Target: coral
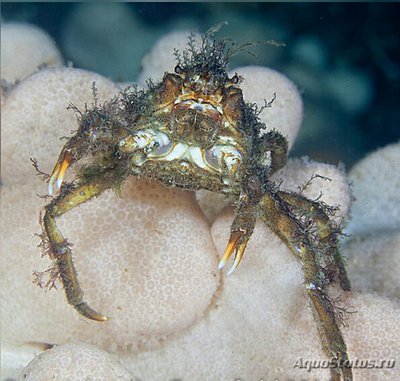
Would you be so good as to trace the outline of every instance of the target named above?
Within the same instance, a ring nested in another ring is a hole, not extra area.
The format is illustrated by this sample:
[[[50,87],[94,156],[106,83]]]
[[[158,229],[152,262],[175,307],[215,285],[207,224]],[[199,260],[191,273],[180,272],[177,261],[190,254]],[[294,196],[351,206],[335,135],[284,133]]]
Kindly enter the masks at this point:
[[[285,191],[298,191],[304,188],[303,194],[310,199],[318,199],[329,205],[338,207],[339,210],[333,218],[339,224],[344,222],[349,212],[351,198],[348,185],[348,181],[343,170],[333,165],[320,163],[312,161],[307,158],[290,159],[287,165],[274,175],[274,180],[281,184],[281,189]]]
[[[27,357],[42,350],[38,343],[61,344],[71,340],[93,344],[104,350],[117,352],[121,360],[139,379],[152,380],[180,379],[184,380],[283,379],[329,379],[329,370],[293,368],[298,359],[324,359],[310,309],[303,294],[301,267],[281,241],[259,222],[240,267],[230,278],[216,272],[217,253],[222,254],[228,239],[233,215],[229,208],[215,219],[211,231],[192,194],[133,179],[126,182],[121,199],[109,192],[59,219],[60,227],[74,243],[75,260],[86,298],[98,310],[114,318],[102,325],[81,319],[67,304],[62,290],[45,292],[32,284],[31,270],[45,270],[50,263],[47,257],[41,258],[31,234],[38,230],[37,213],[44,201],[34,195],[46,192],[46,185],[39,182],[30,166],[28,156],[36,156],[44,170],[49,171],[63,143],[56,140],[76,127],[75,115],[64,108],[71,102],[82,108],[85,102],[92,103],[91,82],[95,79],[99,101],[110,98],[118,90],[114,84],[98,75],[77,69],[43,70],[21,82],[5,99],[2,111],[2,161],[3,165],[2,214],[2,261],[0,282],[2,295],[2,340],[6,354],[21,351],[11,365],[5,364],[9,377],[15,377],[17,368],[25,367]],[[374,294],[342,295],[336,306],[359,311],[344,317],[348,327],[344,330],[351,358],[398,358],[399,302]],[[293,144],[301,119],[301,101],[294,86],[283,76],[265,68],[249,67],[236,70],[245,77],[242,90],[261,105],[277,94],[273,106],[264,110],[260,118],[266,118],[268,128],[288,127],[283,132]],[[307,196],[342,206],[336,217],[339,223],[348,215],[350,195],[345,174],[333,166],[297,159],[275,175],[282,188],[297,190],[318,174],[303,191]],[[102,361],[110,366],[102,372],[110,370],[115,362],[99,350],[76,344],[56,347],[43,355],[43,363],[55,367],[72,358],[79,360],[72,370],[84,372],[93,370],[87,361]],[[399,379],[398,369],[369,369],[354,371],[359,380]],[[34,367],[40,365],[38,358],[24,371],[33,377]],[[30,345],[30,353],[21,344]]]
[[[344,252],[348,260],[348,270],[352,277],[353,289],[364,291],[372,290],[382,295],[394,298],[399,298],[400,292],[400,258],[399,254],[400,250],[400,231],[391,231],[378,234],[372,233],[362,236],[355,236],[350,239],[344,247]]]
[[[139,381],[120,363],[108,353],[100,350],[90,345],[79,343],[59,345],[47,351],[42,353],[29,363],[20,377],[21,380],[30,381],[57,380],[61,381],[80,380],[103,381]]]
[[[144,86],[146,81],[150,78],[155,81],[160,81],[165,72],[169,71],[176,66],[176,59],[174,53],[174,49],[181,51],[187,46],[188,37],[191,36],[189,32],[176,31],[168,34],[160,38],[154,45],[150,52],[145,55],[142,60],[142,70],[137,81],[139,85]],[[200,38],[199,34],[195,34],[194,42],[196,47],[199,47],[200,42]]]
[[[269,102],[273,100],[271,107],[267,107],[260,115],[261,121],[266,124],[267,130],[276,129],[280,131],[288,140],[290,149],[292,146],[297,135],[301,124],[303,107],[301,98],[295,85],[284,75],[274,70],[268,68],[256,66],[239,67],[237,70],[244,79],[242,86],[243,95],[247,101],[256,103],[258,106],[263,105],[265,101]],[[276,99],[273,98],[276,93]]]
[[[368,155],[354,166],[349,173],[349,178],[353,185],[353,193],[355,200],[352,209],[352,217],[347,231],[351,234],[364,234],[373,231],[396,231],[400,230],[400,197],[399,193],[400,183],[400,177],[397,172],[400,161],[400,142],[391,144]]]
[[[48,258],[40,259],[31,233],[38,231],[37,216],[42,200],[34,196],[44,186],[31,183],[17,187],[3,187],[2,231],[8,231],[7,238],[3,243],[2,283],[7,290],[2,297],[4,304],[12,307],[3,310],[3,326],[8,327],[2,339],[11,343],[16,337],[20,341],[60,343],[70,340],[84,340],[108,350],[137,350],[140,346],[153,347],[170,334],[183,329],[201,316],[209,304],[218,286],[217,255],[210,239],[208,227],[191,194],[164,188],[157,184],[131,179],[125,186],[120,199],[111,190],[59,219],[60,226],[70,240],[74,242],[75,260],[86,299],[113,319],[100,330],[97,323],[79,319],[76,314],[65,302],[63,292],[46,292],[32,285],[32,270],[43,271],[49,266]],[[24,265],[16,278],[14,272],[22,260],[21,255],[25,256]],[[24,303],[12,303],[21,297],[20,290],[24,290]],[[16,214],[15,209],[24,212]],[[36,300],[31,306],[29,300]],[[12,255],[13,251],[21,254]]]
[[[372,290],[382,295],[393,297],[398,299],[400,294],[400,259],[399,255],[400,249],[400,199],[398,190],[400,186],[400,178],[397,173],[397,168],[400,161],[400,143],[394,143],[369,154],[352,168],[349,174],[355,199],[352,209],[352,218],[347,229],[351,236],[344,246],[344,253],[349,259],[349,271],[354,272],[353,281],[354,287],[358,290]]]
[[[115,84],[100,75],[80,69],[65,68],[43,70],[27,78],[12,89],[7,95],[1,114],[2,136],[2,159],[1,168],[3,185],[26,184],[27,178],[32,177],[32,168],[29,161],[29,157],[35,157],[40,163],[42,170],[49,172],[54,164],[54,159],[58,154],[63,144],[59,137],[70,135],[76,124],[76,114],[66,108],[71,103],[83,110],[86,103],[90,106],[93,102],[93,93],[92,88],[94,81],[96,84],[98,101],[103,102],[112,98],[120,90]]]
[[[11,83],[21,80],[37,70],[42,65],[46,65],[50,67],[58,67],[62,65],[62,57],[52,38],[45,32],[41,29],[33,25],[24,23],[2,22],[1,27],[1,79]]]
[[[262,252],[255,252],[254,247],[247,255],[246,260],[251,262],[237,278],[231,277],[225,281],[224,289],[218,300],[217,308],[185,334],[169,342],[157,351],[143,352],[136,356],[126,354],[120,356],[121,360],[127,367],[145,375],[147,380],[172,379],[177,378],[183,380],[260,380],[329,380],[329,372],[325,369],[313,369],[310,374],[306,369],[293,368],[299,359],[324,360],[325,356],[317,345],[318,339],[311,313],[300,289],[301,269],[284,247],[277,250],[278,242],[272,234],[265,234],[258,247],[267,244]],[[356,313],[350,316],[347,321],[348,327],[344,332],[353,359],[398,359],[399,353],[398,347],[399,335],[395,328],[399,323],[399,306],[389,300],[368,294],[354,294],[351,299],[342,301],[350,304]],[[394,381],[398,379],[398,371],[394,369],[355,370],[356,380],[372,380],[382,379]],[[264,228],[257,227],[257,238],[262,237]],[[224,227],[228,226],[232,216],[227,215],[225,219]]]

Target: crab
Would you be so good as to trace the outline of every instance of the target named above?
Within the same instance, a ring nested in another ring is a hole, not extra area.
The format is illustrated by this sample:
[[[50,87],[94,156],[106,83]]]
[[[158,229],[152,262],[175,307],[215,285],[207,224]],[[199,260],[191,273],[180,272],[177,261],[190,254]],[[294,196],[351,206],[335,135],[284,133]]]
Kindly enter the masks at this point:
[[[220,271],[233,256],[233,265],[227,273],[231,273],[239,266],[258,217],[287,245],[296,258],[301,261],[304,272],[304,289],[309,298],[325,354],[337,363],[330,369],[333,380],[352,380],[352,369],[342,364],[349,363],[348,353],[340,328],[341,316],[328,294],[328,287],[337,284],[345,291],[350,291],[350,284],[338,246],[338,236],[342,233],[331,217],[333,209],[324,203],[306,198],[301,192],[287,192],[279,189],[279,185],[271,181],[271,176],[287,163],[288,145],[286,138],[276,130],[263,133],[265,126],[258,117],[261,110],[255,104],[245,103],[240,85],[242,79],[238,74],[228,77],[227,70],[229,59],[236,50],[225,40],[211,39],[212,33],[206,33],[202,38],[201,47],[196,49],[193,36],[189,37],[188,47],[183,53],[175,52],[177,63],[173,73],[166,73],[159,84],[148,81],[146,89],[128,88],[111,101],[99,106],[96,101],[93,107],[82,112],[77,109],[79,128],[65,144],[49,178],[48,193],[53,197],[44,209],[41,221],[46,248],[55,264],[56,276],[60,278],[68,301],[82,317],[105,323],[108,318],[95,310],[84,301],[72,257],[71,246],[63,236],[55,222],[58,217],[110,188],[118,190],[129,175],[157,180],[168,187],[176,187],[191,191],[206,190],[230,196],[236,200],[236,213],[231,228],[229,241],[218,267]],[[88,160],[77,169],[75,179],[70,183],[64,182],[64,175],[69,167],[84,157]],[[272,106],[272,100],[264,106]]]

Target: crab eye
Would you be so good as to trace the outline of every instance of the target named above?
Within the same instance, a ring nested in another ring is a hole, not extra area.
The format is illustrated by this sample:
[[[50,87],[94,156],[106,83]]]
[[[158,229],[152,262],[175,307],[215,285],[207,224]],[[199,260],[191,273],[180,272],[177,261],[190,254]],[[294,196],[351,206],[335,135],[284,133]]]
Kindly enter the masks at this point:
[[[182,67],[180,65],[176,65],[174,69],[175,73],[177,74],[181,74],[183,71]]]
[[[236,73],[231,79],[232,80],[230,80],[232,84],[237,84],[239,81],[239,77]]]
[[[193,84],[198,82],[200,78],[200,75],[196,74],[194,74],[190,79],[191,83],[193,83]]]

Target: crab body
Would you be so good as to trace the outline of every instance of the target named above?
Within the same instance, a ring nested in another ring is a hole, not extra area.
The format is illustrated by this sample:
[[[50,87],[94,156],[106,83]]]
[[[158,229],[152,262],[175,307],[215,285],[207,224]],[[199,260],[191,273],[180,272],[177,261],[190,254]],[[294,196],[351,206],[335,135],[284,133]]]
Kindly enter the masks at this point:
[[[232,194],[238,191],[243,169],[243,159],[249,149],[244,133],[237,128],[242,119],[241,110],[244,104],[241,91],[233,85],[235,81],[229,81],[224,85],[216,84],[216,88],[210,88],[209,82],[198,74],[189,75],[177,69],[180,74],[165,74],[162,82],[155,91],[153,113],[139,119],[131,134],[118,142],[118,152],[131,156],[132,170],[137,174],[154,177],[168,186],[173,185],[190,189],[204,189]]]
[[[84,300],[72,259],[72,251],[56,225],[56,218],[109,188],[118,188],[129,175],[155,179],[166,185],[191,190],[203,189],[228,195],[236,198],[236,215],[231,228],[231,236],[219,265],[221,270],[231,257],[235,257],[229,273],[236,269],[242,258],[258,217],[276,233],[302,263],[304,271],[304,289],[310,300],[326,354],[343,362],[348,360],[347,350],[339,326],[339,321],[326,290],[330,284],[338,283],[346,292],[350,287],[336,239],[341,230],[331,221],[327,207],[298,193],[283,192],[269,177],[286,164],[288,147],[286,139],[275,130],[262,134],[265,126],[258,118],[259,109],[245,102],[240,86],[241,78],[236,74],[229,79],[227,66],[231,51],[226,47],[227,41],[209,41],[210,34],[205,34],[200,50],[195,49],[192,39],[182,57],[177,55],[178,63],[174,73],[166,73],[159,84],[148,83],[146,90],[127,89],[109,103],[79,112],[79,127],[75,134],[68,140],[60,154],[49,180],[49,194],[56,188],[60,193],[46,206],[42,220],[43,234],[47,249],[55,263],[69,303],[83,316],[98,321],[108,321],[106,317],[92,309]],[[63,184],[64,175],[68,167],[87,155],[89,162],[78,169],[76,178],[71,184]],[[332,370],[333,380],[352,380],[351,368],[337,368]]]

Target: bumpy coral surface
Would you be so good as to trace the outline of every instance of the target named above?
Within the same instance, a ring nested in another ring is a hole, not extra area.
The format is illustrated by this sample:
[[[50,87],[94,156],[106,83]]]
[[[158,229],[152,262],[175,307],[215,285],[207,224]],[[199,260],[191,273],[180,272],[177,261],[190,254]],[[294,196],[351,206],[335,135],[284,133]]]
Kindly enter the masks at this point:
[[[347,229],[352,235],[344,247],[344,253],[349,259],[349,271],[353,274],[353,284],[355,289],[364,291],[371,290],[383,295],[398,299],[400,294],[400,207],[400,198],[398,190],[400,186],[400,178],[397,172],[397,168],[400,162],[400,143],[395,143],[378,150],[368,155],[353,167],[349,174],[349,178],[352,182],[355,200],[352,210],[352,218]]]
[[[45,70],[31,76],[16,86],[7,96],[7,100],[1,109],[2,143],[2,160],[1,167],[3,185],[25,184],[29,178],[33,178],[29,157],[36,157],[44,171],[51,171],[54,159],[58,154],[63,144],[59,137],[69,136],[71,131],[76,128],[76,114],[67,108],[70,103],[83,110],[86,103],[90,106],[93,102],[93,93],[92,88],[94,81],[96,85],[98,101],[103,102],[112,98],[119,90],[117,86],[105,78],[97,74],[83,70],[68,68]]]
[[[365,291],[372,290],[382,295],[398,299],[400,294],[400,231],[379,233],[362,236],[355,236],[344,246],[345,254],[348,258],[348,265],[349,271],[352,275],[353,289]]]
[[[57,380],[62,381],[80,380],[101,381],[138,381],[121,363],[109,354],[94,347],[86,344],[78,343],[80,344],[66,344],[55,347],[41,354],[31,361],[20,376],[20,380],[29,381]]]
[[[41,29],[33,25],[24,23],[1,23],[1,78],[6,81],[11,83],[24,78],[40,68],[40,66],[57,67],[62,66],[62,57],[52,38],[45,32]]]
[[[2,195],[3,205],[2,231],[10,231],[3,243],[4,263],[2,267],[3,301],[7,307],[3,311],[4,340],[11,341],[16,337],[23,342],[29,341],[55,343],[61,343],[67,340],[84,340],[110,350],[136,349],[142,345],[153,346],[172,332],[179,331],[201,316],[209,304],[218,285],[217,256],[210,239],[209,229],[191,194],[175,190],[168,190],[156,184],[131,179],[125,186],[120,199],[113,192],[108,192],[59,219],[60,226],[74,243],[75,261],[87,300],[112,318],[110,322],[100,327],[97,323],[80,319],[65,302],[63,292],[45,292],[32,284],[32,270],[46,270],[50,264],[47,259],[40,260],[36,246],[39,240],[32,239],[32,233],[38,230],[37,213],[42,201],[34,197],[35,193],[32,183],[16,188],[4,187]],[[13,303],[21,298],[20,290],[24,290],[25,303]],[[22,260],[25,264],[16,277],[14,269],[19,267]],[[15,208],[24,212],[15,214]]]
[[[396,231],[400,230],[400,195],[399,191],[400,185],[400,177],[398,174],[400,159],[400,142],[389,145],[374,152],[367,156],[353,167],[349,174],[349,178],[353,183],[353,192],[355,199],[354,205],[352,209],[352,220],[349,226],[349,232],[352,234],[363,234],[373,231]]]
[[[318,344],[318,339],[311,313],[300,286],[302,274],[300,264],[293,260],[292,255],[276,236],[259,224],[256,229],[240,271],[223,279],[223,288],[215,308],[210,311],[207,317],[199,322],[183,335],[171,340],[159,350],[141,353],[137,356],[124,355],[120,358],[128,367],[147,380],[172,379],[189,380],[275,380],[329,380],[330,376],[326,369],[313,369],[309,372],[303,362],[309,360],[324,361],[325,357]],[[346,317],[347,327],[344,331],[352,359],[399,359],[398,343],[400,336],[395,327],[400,323],[399,306],[387,299],[368,294],[356,294],[343,298],[339,304],[357,312]],[[213,237],[218,249],[222,251],[228,236],[227,231],[234,215],[228,211],[218,217],[212,228]],[[399,377],[397,369],[355,369],[356,380],[395,380]]]

